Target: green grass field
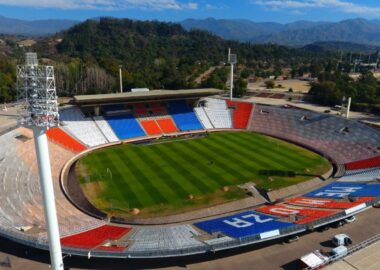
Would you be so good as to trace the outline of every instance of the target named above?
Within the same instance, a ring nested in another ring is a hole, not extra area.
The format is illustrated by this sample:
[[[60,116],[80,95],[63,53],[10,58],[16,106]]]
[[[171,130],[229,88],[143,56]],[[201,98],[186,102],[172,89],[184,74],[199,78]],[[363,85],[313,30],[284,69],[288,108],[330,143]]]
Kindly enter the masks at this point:
[[[128,217],[130,208],[139,208],[142,216],[149,216],[166,215],[234,200],[248,196],[237,185],[252,181],[260,187],[267,189],[276,189],[299,183],[326,172],[330,166],[329,162],[322,157],[310,151],[282,141],[258,134],[243,132],[226,132],[222,133],[213,133],[208,136],[194,139],[176,141],[166,140],[155,144],[141,145],[126,144],[102,149],[89,154],[77,162],[76,173],[85,194],[92,204],[106,212]],[[292,177],[284,176],[288,171],[296,173]],[[230,187],[228,192],[221,191],[224,186]],[[193,200],[188,199],[190,194],[194,196]]]

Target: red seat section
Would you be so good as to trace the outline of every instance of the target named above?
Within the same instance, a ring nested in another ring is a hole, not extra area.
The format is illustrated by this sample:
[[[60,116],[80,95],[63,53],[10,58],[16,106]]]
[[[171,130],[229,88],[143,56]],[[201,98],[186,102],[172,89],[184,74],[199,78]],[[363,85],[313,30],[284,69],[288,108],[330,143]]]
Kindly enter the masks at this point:
[[[288,204],[311,207],[323,208],[332,209],[348,209],[369,201],[373,199],[373,197],[362,197],[353,202],[345,201],[340,201],[329,199],[314,198],[304,197],[294,197],[296,198],[287,199],[285,202]]]
[[[80,152],[86,149],[86,147],[70,136],[60,128],[52,128],[47,131],[47,135],[50,140],[58,144],[62,145],[62,146],[75,152]]]
[[[143,120],[139,122],[141,123],[141,124],[148,135],[153,135],[162,134],[162,131],[158,125],[155,120]]]
[[[94,248],[101,244],[107,240],[115,240],[119,239],[124,235],[128,233],[132,229],[130,228],[113,226],[109,225],[105,225],[94,229],[77,234],[62,238],[61,239],[61,245],[66,246],[80,248]]]
[[[303,224],[320,219],[321,218],[333,215],[337,213],[337,211],[312,209],[299,208],[288,206],[281,204],[276,205],[268,206],[256,209],[256,211],[271,215],[278,216],[287,217],[294,216],[295,218],[294,223],[299,224]]]
[[[380,167],[380,156],[376,156],[378,157],[375,157],[363,160],[356,161],[345,164],[346,171],[347,170],[354,170],[370,168],[376,167]]]
[[[156,120],[161,129],[164,133],[174,133],[179,131],[175,124],[174,123],[172,119],[168,118],[163,118],[165,119],[160,119]]]
[[[239,102],[227,100],[227,105],[230,107],[236,107],[233,111],[233,124],[234,128],[239,129],[246,129],[248,124],[249,119],[253,106],[251,103]]]

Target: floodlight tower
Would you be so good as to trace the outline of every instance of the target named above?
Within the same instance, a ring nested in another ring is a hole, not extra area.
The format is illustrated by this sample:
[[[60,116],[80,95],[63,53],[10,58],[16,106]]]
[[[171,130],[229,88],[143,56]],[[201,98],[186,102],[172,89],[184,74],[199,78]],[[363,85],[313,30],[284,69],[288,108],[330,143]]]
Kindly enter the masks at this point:
[[[20,125],[30,128],[33,130],[36,153],[40,178],[40,184],[43,197],[44,211],[47,227],[52,270],[63,270],[63,263],[56,210],[51,170],[46,132],[50,128],[57,126],[59,117],[53,66],[46,66],[38,65],[37,53],[26,53],[26,61],[25,65],[17,65],[17,85],[19,104],[19,117],[18,121]]]
[[[230,83],[230,100],[232,100],[233,96],[233,88],[234,70],[234,66],[237,62],[237,55],[235,54],[231,54],[231,50],[229,47],[228,56],[228,62],[231,66]]]

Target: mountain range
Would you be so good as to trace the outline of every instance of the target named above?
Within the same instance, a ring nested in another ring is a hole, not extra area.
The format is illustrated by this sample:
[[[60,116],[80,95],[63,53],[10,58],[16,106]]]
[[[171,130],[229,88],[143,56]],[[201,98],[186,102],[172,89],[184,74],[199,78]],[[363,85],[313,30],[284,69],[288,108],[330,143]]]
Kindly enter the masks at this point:
[[[186,29],[199,29],[206,30],[227,39],[232,39],[242,41],[246,41],[254,43],[274,43],[283,45],[302,46],[316,42],[329,42],[334,41],[355,43],[373,45],[380,45],[380,20],[368,20],[360,18],[346,20],[338,22],[321,22],[299,21],[287,24],[271,23],[258,23],[247,20],[220,20],[212,18],[201,20],[197,20],[191,19],[185,20],[179,23]]]
[[[39,20],[29,21],[10,18],[0,16],[0,34],[14,35],[35,36],[43,36],[56,33],[69,28],[78,23],[78,21],[70,20],[51,19],[49,20]]]
[[[360,50],[359,44],[369,45],[372,47],[365,47],[363,50],[373,49],[380,45],[380,20],[368,20],[360,18],[346,20],[338,22],[324,22],[298,21],[291,23],[283,24],[272,22],[255,22],[250,20],[240,19],[220,19],[208,18],[206,19],[189,19],[179,22],[186,30],[195,29],[205,30],[223,38],[229,40],[234,40],[255,43],[273,43],[282,45],[303,47],[310,44],[319,43],[318,46],[322,43],[329,43],[329,46],[325,46],[321,49],[332,48],[346,48],[350,49],[352,44],[345,45],[342,43],[356,43],[356,50]],[[29,21],[9,18],[0,16],[0,34],[32,36],[44,36],[54,34],[61,31],[66,30],[79,23],[79,21],[54,19]],[[331,44],[338,42],[340,46],[330,46]]]

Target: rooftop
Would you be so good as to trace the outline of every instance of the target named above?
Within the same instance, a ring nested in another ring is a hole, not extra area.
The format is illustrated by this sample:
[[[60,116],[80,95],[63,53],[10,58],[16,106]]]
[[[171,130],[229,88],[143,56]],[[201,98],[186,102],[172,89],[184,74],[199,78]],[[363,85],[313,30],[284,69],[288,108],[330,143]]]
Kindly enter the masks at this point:
[[[223,92],[222,90],[210,88],[211,89],[197,89],[175,90],[152,90],[148,92],[130,92],[118,93],[106,94],[88,95],[84,95],[74,96],[74,103],[82,105],[86,105],[100,104],[120,102],[132,102],[151,100],[157,100],[179,98],[197,98],[215,95],[219,94]]]

